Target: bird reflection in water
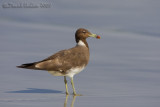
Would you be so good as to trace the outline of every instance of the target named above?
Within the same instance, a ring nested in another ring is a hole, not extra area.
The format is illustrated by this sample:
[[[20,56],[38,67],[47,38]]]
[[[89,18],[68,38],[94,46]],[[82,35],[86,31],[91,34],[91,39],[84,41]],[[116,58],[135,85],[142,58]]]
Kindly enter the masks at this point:
[[[76,99],[76,95],[73,95],[73,100],[72,98],[71,106],[69,107],[74,107],[74,104]],[[66,98],[64,103],[64,107],[67,107],[67,104],[69,95],[66,95]]]

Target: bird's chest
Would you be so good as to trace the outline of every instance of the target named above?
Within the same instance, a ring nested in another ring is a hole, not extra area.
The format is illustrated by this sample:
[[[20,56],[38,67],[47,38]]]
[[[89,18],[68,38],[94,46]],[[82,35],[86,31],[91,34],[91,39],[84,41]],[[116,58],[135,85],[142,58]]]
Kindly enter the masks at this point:
[[[74,63],[76,67],[76,65],[79,66],[87,65],[89,60],[89,52],[88,48],[87,48],[83,46],[79,46],[77,49],[78,49],[75,53],[74,52],[72,56],[73,60],[72,59],[73,63],[73,65]]]
[[[71,77],[72,77],[76,74],[80,73],[85,67],[86,66],[83,66],[79,67],[74,67],[66,71],[66,76]]]

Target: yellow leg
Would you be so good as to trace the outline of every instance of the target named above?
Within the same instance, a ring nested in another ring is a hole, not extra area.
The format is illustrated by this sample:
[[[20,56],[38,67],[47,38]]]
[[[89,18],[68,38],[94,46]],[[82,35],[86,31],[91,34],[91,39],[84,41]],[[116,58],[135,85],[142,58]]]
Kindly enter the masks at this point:
[[[73,94],[76,95],[77,95],[75,89],[73,79],[73,77],[71,77],[71,83],[73,90]]]
[[[64,80],[66,91],[66,95],[69,95],[67,84],[66,76],[64,76]]]
[[[83,96],[80,94],[76,94],[75,87],[74,86],[73,77],[71,77],[71,83],[73,90],[73,95],[76,96]]]

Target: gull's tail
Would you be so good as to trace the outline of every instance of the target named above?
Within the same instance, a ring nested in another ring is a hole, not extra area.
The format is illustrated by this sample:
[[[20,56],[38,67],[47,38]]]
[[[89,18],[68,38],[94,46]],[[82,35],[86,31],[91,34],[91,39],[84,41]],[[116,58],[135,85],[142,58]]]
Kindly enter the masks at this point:
[[[23,64],[19,66],[16,67],[20,68],[31,69],[36,69],[35,64],[37,63],[35,62],[33,63],[29,63]]]

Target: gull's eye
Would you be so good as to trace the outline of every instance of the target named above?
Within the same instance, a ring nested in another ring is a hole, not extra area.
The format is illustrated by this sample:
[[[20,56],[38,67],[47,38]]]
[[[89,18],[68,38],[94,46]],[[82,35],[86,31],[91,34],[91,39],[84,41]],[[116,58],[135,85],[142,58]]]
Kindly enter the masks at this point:
[[[81,31],[84,33],[86,33],[86,31]]]

